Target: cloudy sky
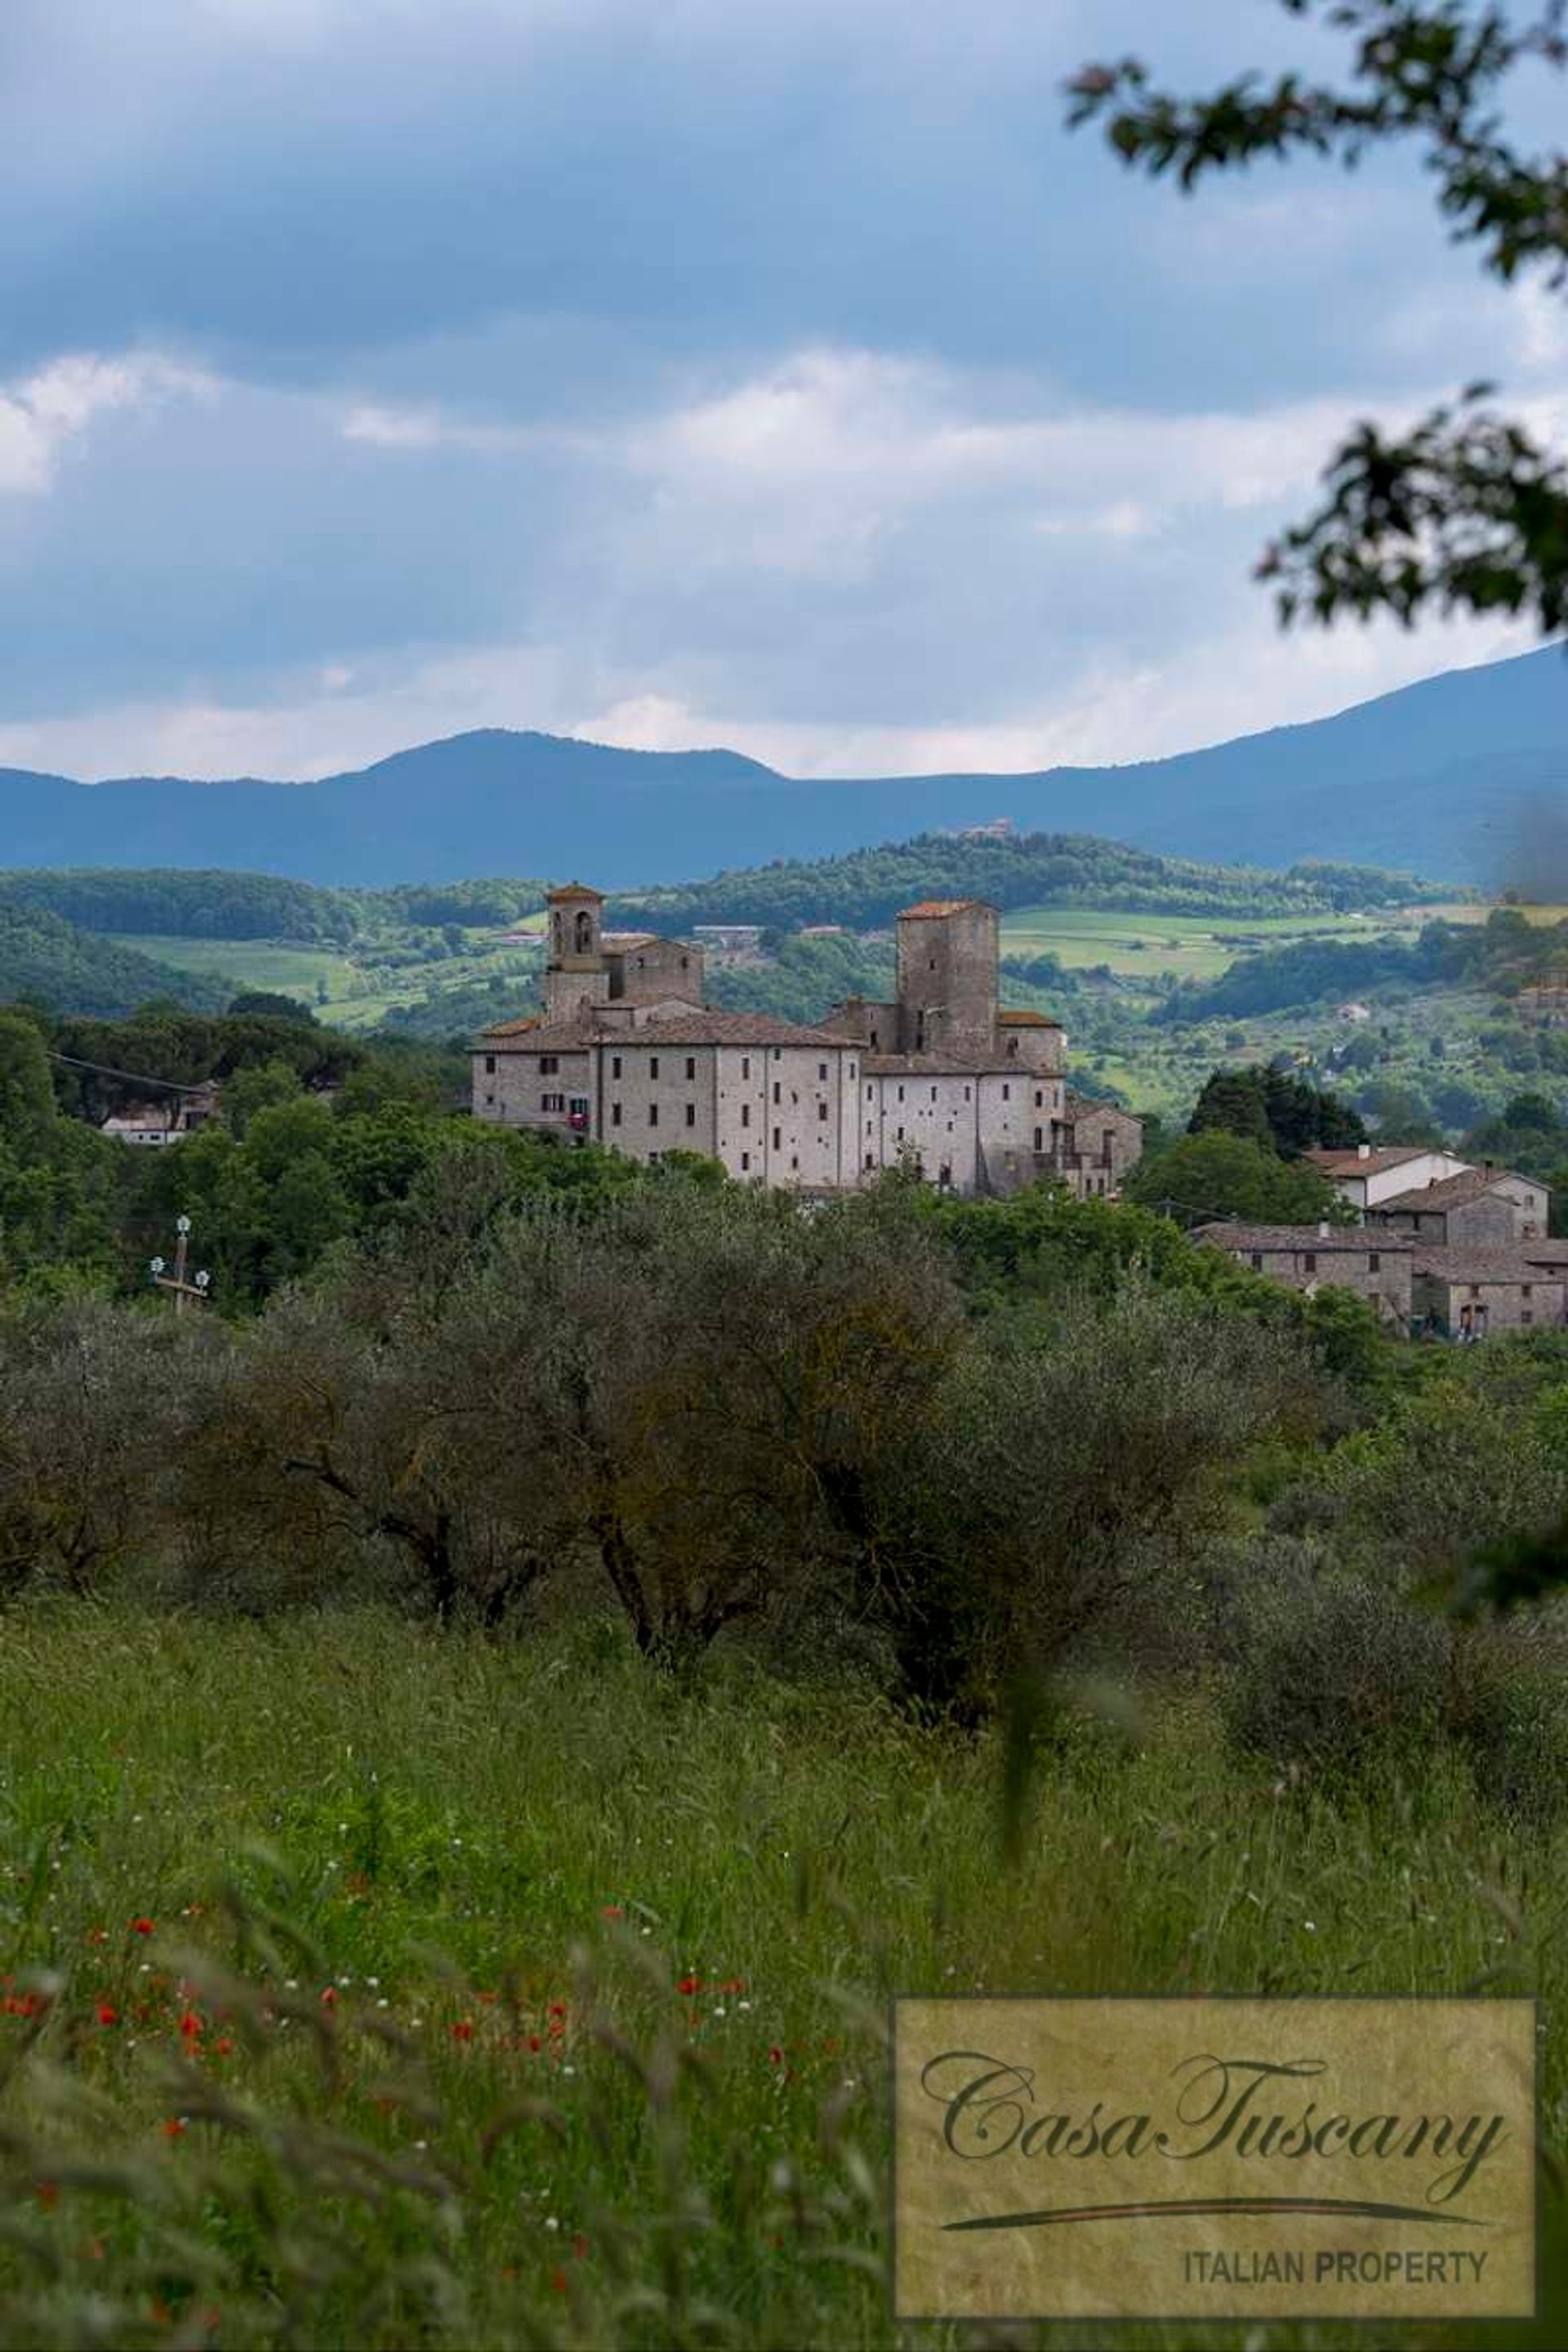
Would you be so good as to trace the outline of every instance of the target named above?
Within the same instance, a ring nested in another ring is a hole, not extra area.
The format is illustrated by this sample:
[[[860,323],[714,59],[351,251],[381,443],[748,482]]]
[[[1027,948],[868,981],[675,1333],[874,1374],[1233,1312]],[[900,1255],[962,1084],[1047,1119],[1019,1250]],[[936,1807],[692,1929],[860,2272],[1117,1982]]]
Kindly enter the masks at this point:
[[[1193,88],[1245,60],[1313,59],[1312,37],[1260,0],[0,0],[0,761],[93,776],[134,771],[313,776],[472,725],[530,726],[651,748],[724,742],[796,772],[824,774],[1132,759],[1321,713],[1439,668],[1521,648],[1504,626],[1280,639],[1249,566],[1273,525],[1305,508],[1333,433],[1353,415],[1411,411],[1484,372],[1557,432],[1568,431],[1568,310],[1535,288],[1505,295],[1447,245],[1415,168],[1264,170],[1191,201],[1121,175],[1089,134],[1064,132],[1060,81],[1079,63],[1135,50]]]

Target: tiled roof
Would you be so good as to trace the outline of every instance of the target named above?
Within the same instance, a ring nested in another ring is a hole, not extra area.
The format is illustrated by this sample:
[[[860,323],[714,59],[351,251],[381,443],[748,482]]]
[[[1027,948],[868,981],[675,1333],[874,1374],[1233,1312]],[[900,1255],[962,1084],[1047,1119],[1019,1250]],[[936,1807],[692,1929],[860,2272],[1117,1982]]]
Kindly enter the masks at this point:
[[[546,894],[547,904],[563,899],[588,898],[599,903],[605,903],[605,894],[579,882],[574,882],[551,889]]]
[[[941,919],[963,912],[984,908],[988,903],[973,898],[962,899],[931,899],[917,903],[900,911],[898,919]]]
[[[1124,1106],[1101,1098],[1087,1097],[1068,1090],[1064,1097],[1064,1119],[1069,1123],[1101,1114],[1110,1114],[1129,1119],[1139,1125],[1137,1115],[1127,1110]]]
[[[771,1046],[810,1046],[845,1048],[849,1041],[816,1027],[791,1024],[766,1014],[694,1008],[690,1014],[678,1014],[616,1034],[628,1043],[654,1047],[686,1044]]]
[[[1460,1205],[1487,1192],[1507,1181],[1529,1181],[1506,1170],[1468,1169],[1457,1175],[1387,1198],[1376,1204],[1376,1214],[1442,1210]]]
[[[1315,1225],[1249,1225],[1215,1223],[1197,1227],[1195,1237],[1225,1249],[1255,1252],[1377,1252],[1382,1255],[1410,1255],[1415,1245],[1407,1239],[1391,1238],[1364,1227],[1331,1227],[1325,1234]]]
[[[613,1034],[617,1036],[632,1033],[618,1027],[612,1033],[608,1026],[587,1022],[547,1022],[542,1018],[507,1024],[481,1033],[480,1049],[498,1044],[530,1053],[581,1053]]]
[[[1568,1268],[1560,1264],[1548,1265],[1531,1257],[1528,1244],[1509,1249],[1429,1246],[1417,1243],[1413,1265],[1416,1275],[1451,1284],[1534,1284],[1560,1282],[1568,1276]]]
[[[1429,1147],[1375,1147],[1364,1154],[1357,1148],[1333,1149],[1318,1147],[1310,1150],[1304,1157],[1331,1175],[1360,1175],[1381,1172],[1426,1156]]]
[[[1033,1009],[1003,1009],[997,1017],[1001,1025],[1015,1027],[1039,1027],[1060,1029],[1063,1024]]]
[[[500,1038],[517,1035],[540,1028],[542,1024],[542,1016],[537,1014],[521,1017],[491,1026],[483,1033],[489,1038]]]

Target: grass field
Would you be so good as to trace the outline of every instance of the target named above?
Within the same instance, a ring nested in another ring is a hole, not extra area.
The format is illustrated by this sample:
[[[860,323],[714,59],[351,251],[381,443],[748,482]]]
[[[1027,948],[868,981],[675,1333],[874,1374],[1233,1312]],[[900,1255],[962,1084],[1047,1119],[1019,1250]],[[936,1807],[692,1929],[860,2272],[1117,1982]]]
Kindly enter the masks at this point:
[[[392,967],[376,961],[368,949],[363,957],[307,944],[122,934],[110,936],[174,967],[231,981],[236,991],[256,989],[292,994],[335,1025],[349,1031],[374,1026],[393,1007],[412,1003],[445,988],[454,990],[505,975],[518,976],[520,1003],[529,995],[531,969],[526,954],[500,933],[469,933],[468,953],[437,962]]]
[[[13,2346],[656,2347],[1093,2345],[1103,2331],[894,2329],[886,2298],[885,2003],[893,1990],[1451,1992],[1485,1986],[1546,1996],[1545,2129],[1560,2144],[1564,2116],[1567,1836],[1511,1832],[1440,1774],[1340,1811],[1226,1764],[1201,1716],[1175,1713],[1131,1749],[1089,1733],[1046,1760],[1026,1812],[1021,1860],[1003,1862],[997,1758],[987,1745],[910,1727],[876,1701],[791,1689],[733,1666],[705,1686],[680,1687],[634,1664],[603,1628],[514,1646],[353,1613],[272,1624],[143,1619],[81,1607],[7,1617],[0,1667],[0,2342]],[[1118,2346],[1324,2347],[1366,2341],[1355,2326],[1268,2327],[1117,2328]],[[1561,2301],[1538,2331],[1487,2331],[1497,2345],[1560,2340]],[[1377,2340],[1432,2346],[1478,2340],[1431,2326]]]
[[[1382,937],[1413,937],[1424,922],[1439,914],[1460,919],[1458,908],[1380,911],[1374,915],[1333,915],[1237,919],[1116,912],[1081,907],[1018,909],[1003,917],[1003,954],[1056,954],[1064,967],[1077,970],[1103,964],[1131,978],[1165,973],[1186,981],[1215,978],[1241,955],[1309,936],[1363,943]],[[1487,909],[1466,909],[1462,919],[1479,918]]]

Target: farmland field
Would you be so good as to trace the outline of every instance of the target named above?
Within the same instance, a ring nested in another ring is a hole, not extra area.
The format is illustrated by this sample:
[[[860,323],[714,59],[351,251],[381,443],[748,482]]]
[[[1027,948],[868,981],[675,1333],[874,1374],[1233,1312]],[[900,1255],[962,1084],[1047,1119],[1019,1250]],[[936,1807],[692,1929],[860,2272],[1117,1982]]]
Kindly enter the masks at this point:
[[[1242,954],[1310,937],[1364,944],[1381,938],[1414,939],[1424,923],[1436,918],[1481,919],[1488,908],[1434,906],[1358,914],[1263,918],[1188,917],[1047,906],[1016,910],[1003,917],[1002,950],[1005,955],[1055,954],[1065,968],[1081,969],[1102,965],[1129,977],[1163,974],[1184,980],[1215,979]]]
[[[1002,1853],[999,1761],[992,1743],[916,1727],[875,1699],[725,1672],[678,1686],[594,1624],[513,1644],[351,1612],[270,1623],[142,1617],[79,1605],[14,1615],[0,1656],[0,2073],[10,2072],[1,2152],[16,2226],[0,2245],[0,2341],[15,2345],[432,2347],[957,2347],[962,2330],[893,2327],[886,2297],[885,2003],[892,1990],[1454,1992],[1480,1986],[1546,1995],[1543,2133],[1561,2143],[1565,2087],[1563,1833],[1505,1828],[1458,1779],[1427,1771],[1340,1810],[1226,1762],[1202,1711],[1169,1716],[1123,1747],[1106,1727],[1058,1743],[1041,1769],[1015,1860]],[[1361,2341],[1354,2327],[1205,2329],[1205,2345],[1327,2347]],[[1005,2339],[1041,2347],[1098,2341],[1092,2331],[1040,2329]],[[1119,2344],[1176,2347],[1192,2330],[1120,2328]],[[1435,2347],[1476,2339],[1432,2325],[1379,2341]],[[1557,2341],[1558,2300],[1538,2333],[1498,2331],[1498,2344]]]
[[[416,1003],[433,993],[508,976],[518,978],[520,1003],[529,993],[534,963],[528,950],[512,942],[505,931],[469,933],[465,952],[439,961],[396,964],[377,961],[377,946],[393,947],[395,941],[370,942],[357,954],[307,943],[121,934],[109,935],[177,969],[231,981],[236,990],[265,990],[294,995],[335,1026],[350,1031],[372,1028],[393,1008]]]

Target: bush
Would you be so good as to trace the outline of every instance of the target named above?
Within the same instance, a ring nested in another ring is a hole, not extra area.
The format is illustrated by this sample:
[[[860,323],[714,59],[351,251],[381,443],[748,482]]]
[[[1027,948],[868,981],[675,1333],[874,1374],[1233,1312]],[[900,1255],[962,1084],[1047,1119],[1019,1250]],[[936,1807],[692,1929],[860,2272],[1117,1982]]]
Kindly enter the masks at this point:
[[[1321,1579],[1304,1570],[1297,1554],[1291,1574],[1272,1576],[1242,1604],[1245,1654],[1222,1683],[1219,1703],[1227,1735],[1236,1747],[1282,1769],[1304,1771],[1330,1782],[1360,1782],[1383,1776],[1393,1763],[1431,1750],[1442,1737],[1453,1636],[1451,1629],[1371,1580],[1341,1575]]]

